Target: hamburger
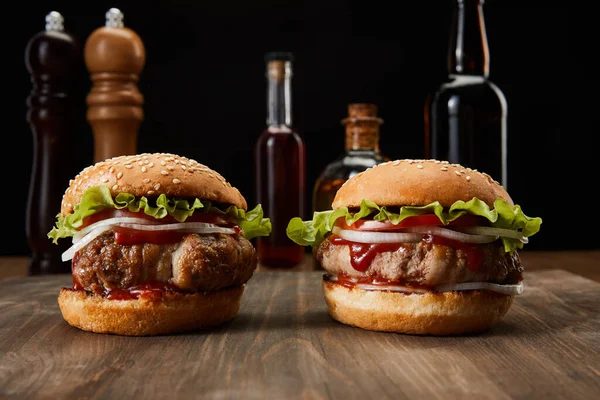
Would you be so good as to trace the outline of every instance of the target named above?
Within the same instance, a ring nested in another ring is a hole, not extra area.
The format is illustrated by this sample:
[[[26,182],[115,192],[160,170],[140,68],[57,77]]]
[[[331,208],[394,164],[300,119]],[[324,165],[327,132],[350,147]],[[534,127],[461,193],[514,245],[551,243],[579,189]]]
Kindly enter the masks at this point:
[[[387,162],[368,169],[348,179],[335,194],[331,210],[314,213],[312,220],[304,221],[297,217],[288,222],[287,235],[296,243],[312,247],[313,255],[326,272],[322,281],[322,287],[329,314],[339,322],[368,330],[427,335],[453,335],[486,331],[496,324],[508,311],[515,297],[523,292],[523,269],[518,252],[540,228],[542,219],[527,217],[501,185],[487,174],[459,165],[437,160],[406,160]]]
[[[239,310],[246,282],[251,278],[257,266],[256,252],[250,240],[255,237],[270,235],[271,221],[264,217],[260,204],[249,212],[244,196],[217,172],[195,160],[173,154],[154,153],[113,157],[83,169],[70,183],[64,194],[55,225],[47,235],[55,244],[60,240],[71,240],[73,245],[62,254],[62,261],[71,263],[73,286],[59,290],[58,302],[63,318],[71,325],[86,331],[135,336],[167,334],[215,327],[235,317]]]

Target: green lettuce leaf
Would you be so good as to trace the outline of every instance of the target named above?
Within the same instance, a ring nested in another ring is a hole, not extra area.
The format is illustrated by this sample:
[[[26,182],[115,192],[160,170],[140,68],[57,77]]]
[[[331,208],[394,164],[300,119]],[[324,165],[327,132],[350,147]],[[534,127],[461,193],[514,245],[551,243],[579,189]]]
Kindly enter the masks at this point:
[[[298,217],[291,219],[288,224],[286,231],[289,238],[296,243],[305,246],[317,246],[333,228],[335,221],[339,218],[345,218],[346,224],[350,225],[360,219],[375,214],[371,217],[377,221],[389,221],[396,225],[408,217],[426,214],[435,214],[444,225],[466,214],[483,217],[487,219],[492,227],[516,230],[520,231],[524,237],[529,237],[538,232],[542,222],[541,218],[530,218],[524,214],[518,205],[512,206],[502,199],[497,199],[492,210],[484,201],[474,198],[468,202],[458,201],[453,204],[446,210],[437,202],[422,206],[401,206],[398,213],[389,211],[385,206],[381,207],[369,200],[363,200],[358,211],[351,213],[347,207],[314,213],[312,220],[304,221]],[[523,248],[523,244],[519,239],[501,237],[506,252],[512,252],[517,249]]]
[[[264,217],[262,208],[260,204],[252,210],[247,212],[232,205],[223,210],[214,206],[208,201],[203,201],[197,198],[192,201],[185,199],[172,199],[163,194],[151,202],[144,196],[137,198],[133,195],[128,193],[120,193],[113,199],[107,186],[98,186],[87,189],[84,193],[79,203],[74,206],[74,212],[65,216],[59,213],[55,225],[47,235],[56,244],[59,239],[73,236],[82,224],[83,219],[105,209],[122,209],[126,208],[131,212],[142,212],[157,219],[170,215],[178,221],[183,222],[195,212],[216,212],[230,215],[236,218],[237,223],[243,231],[243,235],[249,240],[258,236],[268,236],[272,229],[270,219]]]

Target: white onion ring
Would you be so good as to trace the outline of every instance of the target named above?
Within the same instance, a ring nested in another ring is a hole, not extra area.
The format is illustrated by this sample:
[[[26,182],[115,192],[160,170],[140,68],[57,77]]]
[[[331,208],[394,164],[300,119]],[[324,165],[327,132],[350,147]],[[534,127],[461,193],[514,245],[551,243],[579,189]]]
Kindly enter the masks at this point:
[[[94,223],[89,225],[82,229],[76,232],[73,237],[73,243],[75,243],[81,239],[90,232],[98,227],[105,226],[111,226],[120,223],[127,223],[150,224],[156,224],[157,222],[150,220],[142,218],[132,217],[115,217],[98,221]]]
[[[419,242],[422,238],[422,234],[413,233],[391,232],[377,232],[353,230],[343,229],[337,226],[332,229],[332,232],[341,238],[350,241],[360,243],[398,243]]]
[[[519,295],[523,293],[523,283],[515,284],[499,284],[488,282],[466,282],[462,283],[442,285],[437,286],[433,289],[437,292],[462,291],[473,290],[478,290],[482,289],[489,290],[509,295]]]
[[[485,235],[492,235],[511,238],[517,239],[527,244],[528,240],[522,233],[516,230],[507,229],[482,226],[459,226],[453,228],[457,230],[465,233]]]
[[[406,232],[411,232],[441,236],[450,239],[468,243],[489,243],[498,239],[498,236],[484,235],[477,235],[464,233],[441,227],[435,226],[416,226],[402,229]]]
[[[439,285],[434,287],[430,290],[405,286],[389,284],[372,284],[358,283],[350,277],[349,281],[353,283],[358,289],[377,291],[389,291],[407,293],[421,293],[438,292],[440,293],[456,291],[487,290],[509,295],[522,295],[524,288],[523,283],[515,284],[509,284],[505,285],[487,282],[469,282],[449,284]],[[327,275],[326,278],[334,282],[338,281],[337,276]]]
[[[61,255],[62,261],[69,261],[75,254],[78,251],[100,235],[114,227],[122,227],[136,230],[153,231],[170,231],[191,232],[201,234],[219,233],[228,234],[234,234],[235,230],[232,228],[223,227],[213,224],[198,222],[188,222],[167,224],[125,223],[116,223],[113,221],[120,218],[112,218],[113,223],[107,224],[98,224],[84,236],[79,238],[74,244]]]

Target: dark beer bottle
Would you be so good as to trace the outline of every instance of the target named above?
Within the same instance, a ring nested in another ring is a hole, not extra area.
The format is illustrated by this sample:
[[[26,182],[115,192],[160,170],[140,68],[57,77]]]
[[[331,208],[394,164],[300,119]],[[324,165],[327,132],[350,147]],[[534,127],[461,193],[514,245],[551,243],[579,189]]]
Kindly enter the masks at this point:
[[[428,97],[425,106],[425,158],[433,158],[461,164],[488,174],[507,188],[507,105],[505,97],[501,90],[488,79],[490,57],[484,19],[483,8],[484,0],[455,0],[448,57],[448,80],[441,85],[435,93]]]

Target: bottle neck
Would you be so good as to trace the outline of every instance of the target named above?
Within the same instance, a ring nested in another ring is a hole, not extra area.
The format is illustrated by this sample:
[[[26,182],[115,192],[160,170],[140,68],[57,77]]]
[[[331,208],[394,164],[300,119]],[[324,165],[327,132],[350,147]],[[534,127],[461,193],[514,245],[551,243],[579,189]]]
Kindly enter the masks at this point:
[[[382,122],[382,120],[376,117],[361,117],[359,118],[348,118],[344,120],[346,137],[345,144],[346,151],[372,151],[378,153],[380,152],[379,143],[380,126]]]
[[[277,61],[270,61],[267,66],[268,89],[267,96],[267,106],[268,110],[267,123],[269,127],[292,127],[291,104],[291,87],[292,67],[289,61]]]
[[[487,78],[489,74],[489,52],[483,12],[483,6],[484,0],[456,0],[453,16],[451,38],[449,49],[448,62],[448,70],[450,75],[469,75],[482,76]]]

